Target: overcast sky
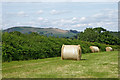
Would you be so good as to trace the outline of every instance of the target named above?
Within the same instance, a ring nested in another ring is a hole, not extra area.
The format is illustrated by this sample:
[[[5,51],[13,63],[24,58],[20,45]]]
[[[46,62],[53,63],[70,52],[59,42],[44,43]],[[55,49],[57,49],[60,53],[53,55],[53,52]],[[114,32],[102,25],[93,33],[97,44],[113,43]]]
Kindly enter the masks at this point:
[[[102,27],[108,30],[113,31],[118,31],[118,3],[116,2],[41,2],[35,3],[29,2],[25,3],[25,2],[20,3],[16,2],[13,3],[9,2],[4,2],[6,3],[2,3],[2,23],[3,29],[5,29],[16,26],[27,26],[47,28],[51,27],[56,28],[58,28],[66,30],[75,29],[73,30],[83,31],[85,28],[90,27],[94,28],[95,27]]]

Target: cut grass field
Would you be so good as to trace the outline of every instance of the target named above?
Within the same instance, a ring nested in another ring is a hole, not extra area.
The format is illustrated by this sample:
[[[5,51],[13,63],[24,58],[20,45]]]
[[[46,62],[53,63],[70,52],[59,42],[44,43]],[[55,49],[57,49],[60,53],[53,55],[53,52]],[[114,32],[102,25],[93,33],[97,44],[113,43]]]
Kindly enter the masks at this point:
[[[111,51],[113,52],[108,52],[92,53],[82,54],[82,60],[78,61],[74,60],[61,60],[61,58],[59,57],[50,58],[34,60],[22,61],[18,61],[6,62],[2,63],[2,77],[5,78],[118,78],[118,51]]]

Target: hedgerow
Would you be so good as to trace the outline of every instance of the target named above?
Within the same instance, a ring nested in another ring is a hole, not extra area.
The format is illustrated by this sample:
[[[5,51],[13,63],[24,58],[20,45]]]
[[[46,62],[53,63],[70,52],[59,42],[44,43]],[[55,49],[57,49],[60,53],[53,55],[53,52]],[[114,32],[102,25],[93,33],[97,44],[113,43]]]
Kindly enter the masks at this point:
[[[3,33],[2,38],[2,60],[3,62],[8,61],[8,62],[11,61],[28,60],[35,59],[39,59],[51,57],[57,57],[61,55],[61,48],[63,44],[68,45],[79,45],[77,44],[81,45],[82,53],[82,54],[86,53],[90,53],[91,51],[89,47],[90,46],[94,45],[99,47],[100,49],[100,51],[105,51],[105,47],[110,45],[108,45],[107,45],[95,42],[93,42],[95,43],[82,41],[75,39],[58,38],[54,37],[47,37],[42,35],[36,34],[38,33],[33,32],[30,34],[23,34],[19,32],[15,31],[15,32],[6,33],[8,32]],[[112,48],[117,49],[118,46],[115,46]],[[113,47],[112,46],[112,45],[109,46]]]

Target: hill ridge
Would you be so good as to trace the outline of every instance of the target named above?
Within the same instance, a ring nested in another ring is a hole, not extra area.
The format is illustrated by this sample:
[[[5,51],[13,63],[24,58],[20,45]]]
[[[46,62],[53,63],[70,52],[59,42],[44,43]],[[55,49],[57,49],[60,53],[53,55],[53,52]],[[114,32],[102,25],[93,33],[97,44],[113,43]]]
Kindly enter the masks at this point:
[[[52,27],[48,28],[42,28],[27,26],[14,26],[16,27],[12,27],[4,30],[3,32],[7,32],[10,33],[8,32],[18,31],[22,33],[29,33],[27,34],[34,32],[36,32],[41,35],[49,36],[62,37],[69,37],[69,38],[74,36],[78,33],[80,33],[78,31],[74,30],[65,30],[57,28],[50,28]]]

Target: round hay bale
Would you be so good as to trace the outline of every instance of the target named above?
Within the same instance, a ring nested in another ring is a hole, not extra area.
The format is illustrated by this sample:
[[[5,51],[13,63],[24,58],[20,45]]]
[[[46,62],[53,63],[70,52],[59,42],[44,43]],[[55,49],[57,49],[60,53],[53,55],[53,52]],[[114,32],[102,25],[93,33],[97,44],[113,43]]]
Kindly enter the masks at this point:
[[[66,59],[70,59],[79,60],[81,59],[81,49],[80,45],[63,45],[61,49],[61,58],[62,60]]]
[[[112,47],[106,47],[106,51],[112,51],[113,50]]]
[[[98,47],[96,46],[90,46],[90,48],[93,53],[98,52],[100,51]]]

